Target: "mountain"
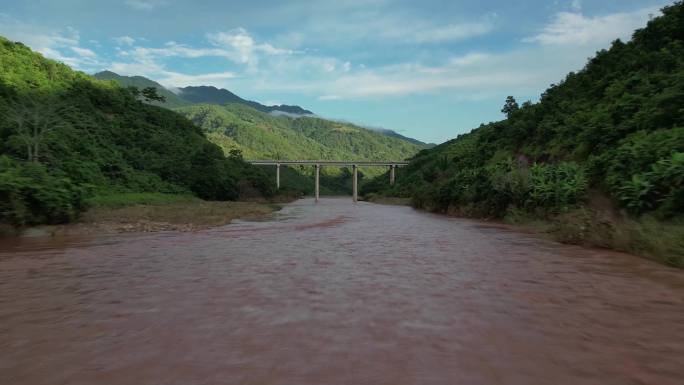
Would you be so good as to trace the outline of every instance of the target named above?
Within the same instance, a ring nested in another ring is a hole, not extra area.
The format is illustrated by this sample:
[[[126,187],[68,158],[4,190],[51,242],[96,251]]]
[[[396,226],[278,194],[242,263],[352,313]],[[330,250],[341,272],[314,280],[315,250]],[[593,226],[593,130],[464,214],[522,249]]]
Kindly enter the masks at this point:
[[[372,130],[380,133],[384,135],[396,138],[410,142],[420,146],[424,148],[431,148],[437,145],[433,143],[426,143],[413,138],[407,137],[398,133],[394,130],[381,128],[371,128]]]
[[[313,115],[313,113],[298,106],[284,105],[266,106],[254,101],[246,100],[225,89],[221,89],[211,86],[191,86],[189,87],[179,88],[179,95],[185,100],[197,104],[215,104],[222,105],[228,103],[236,103],[243,104],[265,113],[276,112],[282,112],[290,114],[305,115]]]
[[[175,110],[203,129],[210,140],[222,147],[226,153],[233,149],[240,149],[246,158],[277,159],[319,159],[402,160],[412,156],[425,147],[406,140],[392,137],[364,128],[347,123],[331,121],[311,116],[302,116],[294,118],[287,116],[274,116],[238,103],[229,103],[222,106],[209,104],[202,104],[182,107]],[[375,175],[382,171],[378,169],[367,169],[368,175]]]
[[[684,265],[684,227],[658,227],[684,222],[684,2],[663,8],[663,16],[652,19],[644,29],[637,30],[629,42],[614,41],[609,49],[599,51],[580,72],[569,74],[558,84],[547,89],[536,104],[526,102],[520,105],[510,96],[505,103],[508,119],[484,125],[432,149],[420,151],[406,167],[399,170],[396,185],[391,188],[381,179],[365,186],[365,193],[410,197],[415,206],[435,211],[487,217],[516,217],[555,218],[555,231],[562,231],[567,240],[591,240],[591,244],[643,252],[649,242],[653,250],[669,263]],[[619,241],[631,235],[632,246],[620,246]],[[630,223],[646,223],[640,227],[623,228]],[[622,218],[624,211],[629,215],[618,222],[609,218]]]
[[[221,200],[238,198],[246,191],[268,196],[274,193],[273,183],[264,170],[246,163],[235,157],[226,158],[220,148],[208,141],[203,132],[190,121],[173,111],[140,102],[129,90],[109,81],[101,81],[33,52],[26,46],[0,37],[0,224],[20,225],[63,222],[73,219],[85,208],[85,199],[93,193],[130,192],[159,192],[193,194],[202,198]]]
[[[171,108],[178,107],[190,104],[188,101],[184,100],[158,83],[141,76],[122,76],[110,71],[103,71],[93,75],[96,79],[114,81],[125,87],[136,87],[139,89],[143,89],[148,87],[152,87],[156,88],[158,94],[165,97],[166,101],[162,102],[154,101],[150,104]]]
[[[122,76],[110,71],[103,71],[92,76],[101,80],[112,80],[126,87],[133,86],[139,88],[153,87],[157,89],[158,93],[166,98],[166,103],[152,102],[152,104],[173,109],[181,107],[201,104],[206,105],[210,104],[222,106],[226,104],[239,104],[250,107],[255,110],[277,117],[299,118],[307,116],[314,117],[314,113],[298,106],[280,104],[282,105],[267,106],[254,101],[247,100],[225,89],[221,89],[211,86],[191,86],[177,89],[175,93],[170,91],[152,80],[141,76]],[[379,134],[411,143],[421,148],[432,148],[435,144],[427,144],[412,138],[406,137],[388,129],[378,129],[373,128],[369,130]],[[243,145],[241,149],[246,154],[265,154],[259,149],[253,149],[248,145]],[[222,138],[222,142],[226,148],[233,146],[226,144],[228,139]],[[342,121],[336,121],[343,125],[355,126],[355,125]],[[215,134],[212,139],[218,140]],[[261,121],[268,121],[260,117]],[[326,121],[320,118],[319,122]],[[271,123],[279,120],[270,120]]]
[[[177,89],[177,93],[172,92],[158,83],[152,80],[142,76],[123,76],[110,71],[103,71],[93,75],[96,79],[103,80],[111,80],[116,82],[125,87],[133,86],[142,89],[148,87],[153,87],[157,89],[158,94],[166,97],[166,102],[152,102],[152,104],[169,108],[172,108],[194,104],[213,104],[222,105],[228,103],[237,103],[247,105],[261,112],[278,114],[295,115],[313,115],[313,112],[304,109],[298,106],[286,105],[281,105],[267,106],[254,101],[246,100],[225,89],[221,89],[211,86],[191,86]]]
[[[331,121],[315,117],[312,112],[297,106],[282,105],[276,106],[266,106],[256,102],[246,100],[227,90],[209,86],[179,88],[177,94],[170,92],[154,81],[140,76],[128,77],[105,71],[94,75],[99,79],[113,80],[124,86],[155,87],[167,98],[167,103],[158,105],[170,108],[182,114],[203,129],[209,139],[223,148],[226,155],[233,149],[239,149],[246,158],[314,159],[404,159],[429,146],[417,140],[405,137],[390,130],[367,129],[342,121]],[[380,170],[368,170],[369,175],[376,175]]]

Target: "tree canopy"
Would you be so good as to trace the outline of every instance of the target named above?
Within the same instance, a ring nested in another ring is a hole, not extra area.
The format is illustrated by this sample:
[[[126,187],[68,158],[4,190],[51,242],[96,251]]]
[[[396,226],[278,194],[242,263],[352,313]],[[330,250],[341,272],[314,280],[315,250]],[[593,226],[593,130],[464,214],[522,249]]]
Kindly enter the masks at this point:
[[[23,45],[0,38],[0,223],[25,224],[66,221],[74,217],[85,207],[84,200],[88,194],[113,191],[191,193],[205,199],[237,199],[241,191],[256,191],[265,196],[273,195],[273,184],[265,172],[238,159],[225,157],[221,148],[207,140],[203,132],[191,122],[173,111],[143,103],[138,97],[161,99],[156,92],[127,89],[110,82],[99,81],[59,63],[44,58]],[[255,188],[241,189],[246,184]]]
[[[507,114],[507,119],[482,126],[430,150],[424,150],[414,157],[409,166],[399,171],[397,186],[390,189],[382,179],[366,186],[366,193],[375,192],[411,197],[415,205],[438,211],[457,210],[483,216],[502,216],[511,208],[535,212],[541,209],[556,212],[585,201],[589,190],[603,191],[619,207],[635,215],[650,213],[663,218],[681,217],[684,212],[684,3],[678,2],[663,9],[663,15],[651,20],[646,27],[635,32],[630,42],[614,41],[609,49],[599,51],[581,71],[568,74],[564,80],[546,90],[538,103],[524,103],[520,108],[512,95],[507,98],[502,112]]]

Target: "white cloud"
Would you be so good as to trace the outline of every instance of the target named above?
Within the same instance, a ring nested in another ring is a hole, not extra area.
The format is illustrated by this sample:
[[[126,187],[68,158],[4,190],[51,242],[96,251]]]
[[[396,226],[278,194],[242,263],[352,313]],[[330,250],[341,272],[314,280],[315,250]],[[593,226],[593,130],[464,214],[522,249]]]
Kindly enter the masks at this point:
[[[273,79],[259,83],[263,89],[288,90],[318,94],[319,100],[383,98],[415,94],[425,94],[446,91],[455,96],[466,98],[475,98],[501,93],[529,95],[539,93],[552,83],[557,83],[570,71],[576,71],[584,66],[586,57],[590,56],[598,49],[607,47],[612,40],[619,38],[627,40],[635,28],[643,27],[651,14],[657,14],[657,9],[645,8],[637,11],[593,17],[587,17],[581,14],[564,12],[557,14],[553,21],[534,36],[525,40],[536,43],[506,52],[473,52],[445,59],[440,64],[428,65],[410,62],[371,68],[363,68],[359,66],[357,70],[320,79],[312,85],[301,82],[292,82]]]
[[[493,30],[493,25],[488,22],[482,22],[478,23],[470,23],[456,24],[428,29],[415,31],[409,40],[417,43],[455,41],[464,40],[469,38],[486,34]]]
[[[527,42],[535,42],[545,45],[587,45],[602,46],[618,38],[628,40],[634,30],[645,25],[650,15],[659,14],[658,8],[645,8],[632,12],[625,12],[593,17],[586,16],[578,12],[560,12],[555,15],[553,21],[542,29],[539,33],[523,40]]]
[[[168,3],[164,0],[126,0],[125,3],[126,5],[135,10],[144,11],[148,11],[153,10]]]
[[[318,95],[319,100],[364,99],[373,99],[440,92],[445,90],[468,97],[505,90],[538,89],[555,80],[557,65],[568,58],[556,61],[536,60],[536,64],[528,59],[529,52],[521,53],[516,52],[499,55],[475,53],[453,58],[438,66],[427,66],[414,63],[405,63],[348,72],[337,72],[329,76],[323,76],[313,81],[307,80],[292,80],[280,78],[267,78],[253,86],[259,90],[297,92]]]
[[[484,62],[492,57],[491,55],[482,53],[469,53],[462,56],[454,57],[450,59],[451,64],[455,66],[466,66],[473,65]]]
[[[286,104],[280,101],[270,100],[266,100],[261,103],[268,106],[277,106]]]
[[[206,34],[203,43],[190,45],[171,41],[163,45],[149,46],[143,39],[121,36],[114,39],[118,44],[116,61],[103,66],[95,52],[81,45],[78,32],[74,30],[48,31],[25,27],[12,27],[11,38],[23,41],[40,52],[81,69],[100,67],[125,75],[142,75],[156,80],[166,86],[211,85],[241,90],[301,93],[324,100],[375,99],[444,92],[461,98],[479,98],[500,93],[529,95],[537,94],[551,83],[558,82],[568,71],[582,69],[585,59],[617,37],[628,37],[634,29],[644,25],[649,13],[658,13],[655,9],[648,8],[637,11],[598,16],[586,16],[578,12],[560,12],[536,34],[524,40],[529,43],[506,52],[474,50],[469,53],[447,57],[442,54],[398,60],[393,64],[366,66],[352,61],[372,61],[373,57],[332,57],[315,50],[303,48],[289,49],[285,42],[294,41],[298,47],[306,46],[309,37],[319,26],[306,25],[305,34],[294,33],[272,42],[260,40],[243,28]],[[454,24],[437,24],[423,20],[410,23],[395,15],[382,16],[371,11],[354,15],[349,19],[361,21],[360,25],[339,23],[328,26],[327,35],[338,34],[355,44],[364,45],[369,39],[383,42],[392,41],[398,44],[419,44],[462,40],[491,32],[494,27],[489,18]],[[172,58],[208,58],[225,58],[225,67],[210,73],[192,74],[178,72],[171,66]],[[0,35],[8,27],[0,15]]]
[[[124,46],[130,46],[134,44],[135,43],[135,39],[129,36],[122,36],[112,39],[118,44]]]
[[[195,86],[211,84],[225,84],[225,81],[231,79],[235,78],[235,74],[231,72],[225,72],[201,74],[197,75],[185,74],[174,72],[164,71],[162,74],[162,78],[157,79],[159,83],[170,88],[176,87]]]
[[[174,89],[175,87],[205,85],[227,86],[226,80],[232,79],[236,77],[234,73],[229,71],[212,73],[198,74],[187,74],[168,70],[164,65],[152,60],[147,59],[142,61],[130,62],[114,62],[109,65],[110,70],[121,75],[130,76],[144,76],[153,79],[169,89]]]
[[[252,89],[263,91],[288,92],[309,94],[321,100],[361,100],[391,98],[412,95],[422,95],[446,92],[456,98],[472,100],[498,96],[502,93],[516,95],[537,95],[552,83],[557,83],[570,71],[576,71],[584,66],[586,58],[596,51],[592,46],[529,45],[509,52],[473,52],[444,59],[440,64],[430,65],[410,62],[374,67],[357,66],[348,72],[337,70],[329,74],[322,70],[315,77],[275,76],[270,72],[257,81],[253,79],[249,84]],[[281,68],[285,73],[299,74],[303,72],[292,66]]]
[[[258,43],[243,27],[226,32],[219,32],[206,35],[207,45],[194,47],[171,41],[160,47],[151,47],[137,46],[126,49],[120,47],[116,50],[118,56],[124,58],[129,57],[136,64],[146,66],[152,71],[158,70],[159,62],[172,57],[190,58],[221,57],[238,64],[246,65],[247,70],[255,72],[261,57],[287,56],[295,53],[294,51],[275,47],[269,43],[264,42]],[[123,65],[126,63],[117,63]]]
[[[346,7],[342,10],[336,9],[335,13],[328,10],[318,10],[315,17],[301,19],[298,23],[298,28],[296,32],[288,32],[276,38],[276,41],[293,43],[296,48],[306,43],[316,43],[344,45],[366,42],[396,45],[417,44],[463,41],[470,38],[487,34],[493,31],[495,26],[494,22],[497,16],[494,12],[472,19],[463,19],[447,21],[440,21],[441,17],[422,18],[416,13],[409,13],[397,12],[394,6],[385,0],[374,6],[363,6],[359,4],[354,7]]]
[[[572,0],[570,7],[575,11],[580,11],[582,7],[581,2],[580,0]]]
[[[274,46],[268,43],[256,43],[244,28],[238,28],[230,31],[207,34],[207,38],[211,44],[227,52],[226,57],[243,64],[247,64],[254,67],[258,62],[259,55],[283,55],[292,54],[294,51],[274,47]]]
[[[68,47],[79,56],[90,58],[94,58],[97,57],[96,53],[93,51],[89,49],[76,46],[71,46],[73,47]]]
[[[567,71],[581,68],[585,59],[594,50],[583,46],[576,49],[558,48],[542,44],[504,53],[476,52],[441,59],[441,64],[425,65],[417,61],[371,67],[361,65],[353,66],[350,61],[320,55],[310,51],[293,51],[275,47],[268,43],[256,41],[245,29],[239,29],[207,35],[208,46],[187,46],[171,41],[161,47],[135,47],[127,52],[133,62],[113,64],[112,70],[124,74],[137,74],[151,77],[168,87],[204,84],[230,88],[243,87],[258,91],[273,91],[309,94],[322,100],[385,98],[417,94],[426,94],[446,91],[467,98],[476,98],[502,92],[530,94],[537,93],[553,82],[557,82]],[[175,57],[196,58],[208,56],[224,57],[244,67],[250,76],[239,76],[233,71],[190,75],[171,71],[163,64],[166,58]]]
[[[108,65],[108,69],[119,74],[128,76],[137,75],[149,77],[153,79],[166,71],[164,66],[151,60],[147,60],[141,61],[140,60],[133,62],[113,62]]]

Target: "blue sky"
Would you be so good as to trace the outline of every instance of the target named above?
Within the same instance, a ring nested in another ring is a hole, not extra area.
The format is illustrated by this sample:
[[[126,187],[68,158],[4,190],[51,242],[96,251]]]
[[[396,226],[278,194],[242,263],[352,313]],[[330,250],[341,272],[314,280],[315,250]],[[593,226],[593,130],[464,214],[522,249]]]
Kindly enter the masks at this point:
[[[242,97],[268,104],[297,104],[325,117],[346,120],[368,126],[388,128],[426,142],[442,142],[487,122],[503,119],[500,110],[506,95],[513,95],[520,101],[535,100],[552,83],[557,83],[570,71],[581,69],[588,58],[617,38],[628,39],[635,28],[640,28],[669,1],[658,0],[456,1],[344,0],[326,1],[219,1],[127,0],[113,1],[59,0],[16,1],[0,0],[0,35],[26,44],[35,50],[90,74],[107,68],[123,75],[144,75],[167,86],[210,85],[229,89]]]

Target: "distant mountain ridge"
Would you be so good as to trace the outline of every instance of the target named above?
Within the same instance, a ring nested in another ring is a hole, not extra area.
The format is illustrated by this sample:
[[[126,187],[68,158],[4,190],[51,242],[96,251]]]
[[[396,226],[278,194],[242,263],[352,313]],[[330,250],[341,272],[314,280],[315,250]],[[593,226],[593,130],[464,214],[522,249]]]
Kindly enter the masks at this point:
[[[181,98],[160,84],[142,76],[123,76],[111,71],[102,71],[92,76],[99,80],[112,80],[125,87],[136,87],[140,89],[148,87],[153,87],[157,89],[157,93],[166,98],[166,102],[153,102],[150,104],[171,108],[190,105],[191,103]]]
[[[267,106],[257,102],[244,99],[225,89],[220,89],[213,86],[188,86],[190,87],[179,88],[179,96],[183,99],[192,103],[213,104],[222,105],[228,103],[237,103],[249,106],[261,112],[270,113],[274,111],[281,111],[289,114],[304,115],[314,115],[314,113],[301,107],[294,105],[281,105]]]
[[[133,86],[138,88],[155,87],[158,93],[166,98],[166,103],[154,101],[151,104],[175,110],[184,107],[199,105],[213,105],[224,106],[228,104],[237,104],[246,106],[263,113],[277,117],[299,118],[304,117],[317,117],[313,112],[296,105],[288,105],[284,104],[269,106],[253,101],[244,99],[228,90],[211,86],[192,86],[177,88],[177,92],[173,92],[156,82],[142,76],[123,76],[110,71],[103,71],[92,75],[98,80],[113,80],[125,87]],[[404,136],[390,129],[378,128],[369,128],[367,129],[378,134],[410,143],[420,148],[431,148],[435,145],[426,143]],[[334,120],[344,125],[356,126],[350,122]],[[319,119],[320,122],[329,122],[333,120]]]
[[[226,89],[220,89],[213,86],[193,86],[178,88],[178,93],[173,92],[154,81],[141,76],[123,76],[111,71],[106,70],[93,75],[96,79],[103,80],[113,80],[126,87],[131,86],[139,88],[153,87],[157,89],[158,93],[166,98],[166,103],[154,102],[152,104],[173,108],[183,106],[194,104],[212,104],[223,105],[227,103],[234,103],[243,104],[265,113],[280,112],[288,114],[301,115],[314,115],[314,113],[301,107],[294,105],[281,105],[267,106],[257,102],[244,99]]]
[[[368,128],[372,130],[380,133],[387,136],[396,138],[427,148],[431,148],[437,145],[434,143],[429,143],[423,142],[419,140],[402,135],[393,130],[389,129],[381,128]]]

